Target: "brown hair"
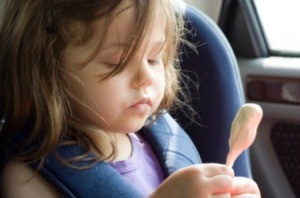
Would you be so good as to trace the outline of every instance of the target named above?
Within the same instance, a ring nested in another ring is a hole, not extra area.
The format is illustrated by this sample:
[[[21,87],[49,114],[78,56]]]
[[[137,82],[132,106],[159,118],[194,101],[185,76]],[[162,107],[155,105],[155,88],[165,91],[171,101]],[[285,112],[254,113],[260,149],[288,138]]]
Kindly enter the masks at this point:
[[[96,129],[81,122],[73,115],[70,101],[73,95],[69,93],[62,65],[62,59],[65,47],[70,43],[83,44],[94,34],[91,23],[104,16],[108,25],[113,16],[113,12],[122,0],[53,0],[49,1],[33,0],[4,0],[1,7],[0,40],[0,89],[0,116],[5,117],[5,123],[0,136],[1,141],[7,141],[15,132],[20,131],[29,120],[32,125],[31,131],[19,147],[20,152],[16,155],[27,161],[32,162],[42,160],[61,142],[65,144],[80,144],[87,154],[94,147],[99,155],[96,160],[103,160],[100,149],[89,135],[90,132],[94,132]],[[123,55],[124,58],[116,69],[109,74],[108,78],[120,72],[137,48],[148,28],[151,21],[153,12],[155,12],[153,4],[159,2],[163,7],[167,20],[166,36],[167,40],[165,45],[167,52],[164,57],[164,63],[166,67],[166,85],[165,96],[156,113],[159,115],[163,109],[170,109],[177,100],[177,93],[179,89],[179,70],[177,56],[179,46],[183,33],[183,21],[180,13],[176,12],[171,0],[133,0],[136,9],[135,24],[131,33],[139,38],[134,41],[134,46],[129,41],[128,46]],[[29,150],[23,149],[32,144],[38,140],[38,145]],[[61,141],[62,136],[71,137],[72,141]],[[85,154],[71,160],[85,159]],[[80,28],[74,29],[74,24],[80,24]]]

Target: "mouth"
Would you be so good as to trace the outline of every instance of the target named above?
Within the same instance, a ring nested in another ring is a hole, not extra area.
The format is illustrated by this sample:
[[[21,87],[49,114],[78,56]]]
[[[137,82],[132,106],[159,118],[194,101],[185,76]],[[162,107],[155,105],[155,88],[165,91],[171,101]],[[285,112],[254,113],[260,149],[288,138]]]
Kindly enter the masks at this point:
[[[153,104],[152,100],[149,98],[144,98],[140,99],[132,105],[129,107],[138,113],[144,113],[151,109]]]

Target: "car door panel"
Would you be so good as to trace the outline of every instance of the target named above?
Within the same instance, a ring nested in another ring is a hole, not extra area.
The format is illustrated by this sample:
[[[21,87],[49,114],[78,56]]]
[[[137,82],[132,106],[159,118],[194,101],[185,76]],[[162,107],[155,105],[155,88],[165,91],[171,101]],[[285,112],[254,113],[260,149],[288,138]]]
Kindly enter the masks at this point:
[[[252,102],[257,103],[262,106],[264,113],[262,121],[259,127],[257,137],[251,149],[251,156],[253,176],[260,186],[263,197],[272,197],[276,198],[282,197],[291,198],[296,197],[296,193],[299,193],[299,184],[294,174],[298,172],[299,167],[298,150],[300,151],[300,144],[297,146],[297,140],[300,140],[300,127],[298,127],[300,122],[300,107],[299,103],[300,85],[300,59],[296,58],[286,58],[272,57],[270,58],[244,59],[240,58],[238,61],[247,102]]]

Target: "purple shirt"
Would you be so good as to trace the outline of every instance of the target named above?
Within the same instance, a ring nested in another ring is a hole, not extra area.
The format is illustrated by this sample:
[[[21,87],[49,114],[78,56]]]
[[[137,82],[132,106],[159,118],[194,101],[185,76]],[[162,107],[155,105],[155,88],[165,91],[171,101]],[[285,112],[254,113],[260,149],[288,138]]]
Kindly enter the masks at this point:
[[[118,171],[122,176],[140,191],[143,195],[147,196],[153,192],[161,183],[165,178],[164,174],[156,156],[150,145],[139,135],[134,133],[130,133],[129,135],[132,145],[132,155],[129,159],[122,161],[114,162],[110,163],[112,167]]]

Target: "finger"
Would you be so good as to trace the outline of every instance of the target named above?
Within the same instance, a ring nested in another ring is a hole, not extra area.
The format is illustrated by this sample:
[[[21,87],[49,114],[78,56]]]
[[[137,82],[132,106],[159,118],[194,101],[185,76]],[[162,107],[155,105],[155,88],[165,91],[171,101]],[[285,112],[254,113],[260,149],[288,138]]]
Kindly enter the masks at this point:
[[[232,191],[233,186],[234,178],[228,175],[219,175],[212,177],[208,179],[208,188],[210,188],[210,192],[214,193],[212,194],[217,194],[228,193]]]
[[[231,195],[238,196],[238,195],[247,194],[252,194],[260,197],[260,192],[258,187],[256,183],[256,182],[251,179],[242,177],[235,177],[233,180],[233,187],[231,193]]]
[[[224,193],[222,194],[217,194],[211,195],[211,198],[231,198],[231,197],[230,193]]]
[[[210,163],[206,163],[208,164],[202,164],[203,169],[203,173],[205,176],[209,178],[212,177],[219,175],[228,175],[232,177],[234,177],[234,172],[232,168],[222,164]]]
[[[259,196],[254,194],[243,194],[239,195],[234,195],[230,197],[232,198],[260,198],[260,194]]]

